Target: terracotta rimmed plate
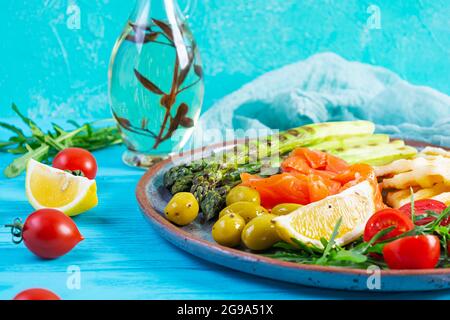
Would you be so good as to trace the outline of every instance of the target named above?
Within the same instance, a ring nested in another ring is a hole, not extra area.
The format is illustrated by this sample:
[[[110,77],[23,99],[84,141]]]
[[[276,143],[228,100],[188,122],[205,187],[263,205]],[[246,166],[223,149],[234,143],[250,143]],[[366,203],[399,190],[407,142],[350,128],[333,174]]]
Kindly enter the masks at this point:
[[[306,265],[268,258],[249,252],[224,247],[217,244],[211,238],[211,224],[202,225],[196,222],[186,227],[178,227],[167,221],[161,213],[171,196],[168,190],[163,187],[163,174],[176,163],[184,162],[193,156],[197,157],[206,152],[216,151],[221,146],[216,145],[199,150],[195,150],[188,155],[181,155],[161,162],[153,167],[143,176],[138,185],[136,193],[139,204],[147,220],[160,235],[176,246],[202,259],[240,271],[263,277],[309,286],[337,289],[361,291],[421,291],[450,289],[450,268],[440,269],[418,270],[363,270],[347,268]],[[429,144],[408,140],[406,144],[421,148]],[[379,278],[380,286],[376,286]]]

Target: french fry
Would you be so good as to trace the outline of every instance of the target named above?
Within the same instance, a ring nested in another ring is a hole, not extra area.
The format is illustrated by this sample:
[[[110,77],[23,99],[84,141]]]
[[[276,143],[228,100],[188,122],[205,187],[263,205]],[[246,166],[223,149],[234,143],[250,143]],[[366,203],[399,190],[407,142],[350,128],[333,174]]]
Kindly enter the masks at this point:
[[[450,192],[444,192],[446,193],[442,193],[431,198],[431,199],[443,202],[444,203],[448,206],[450,205]]]
[[[443,183],[450,186],[450,177],[444,177],[434,168],[427,167],[420,170],[413,171],[402,173],[396,175],[391,178],[387,178],[382,181],[381,186],[384,189],[405,189],[410,187],[419,186],[422,188],[430,188],[437,184]]]
[[[450,192],[450,186],[449,186],[442,184],[437,184],[431,188],[427,188],[419,190],[415,193],[414,192],[414,197],[418,199],[428,199],[445,192]]]
[[[425,147],[419,154],[419,155],[432,156],[442,156],[446,158],[450,158],[450,152],[441,148],[431,147]]]
[[[388,175],[391,177],[385,178],[382,182],[382,188],[405,189],[411,186],[419,186],[423,188],[431,188],[433,185],[443,183],[446,185],[450,185],[450,159],[442,156],[437,157],[425,158],[418,158],[411,160],[404,160],[396,161],[389,165],[376,168],[377,175],[382,176]]]
[[[415,200],[428,199],[435,199],[450,205],[450,152],[440,148],[430,147],[426,147],[415,158],[410,160],[404,159],[398,160],[383,166],[375,167],[375,173],[379,179],[381,188],[386,189],[395,189],[395,191],[388,192],[386,198],[386,203],[394,208],[398,208],[410,202],[411,194],[410,188],[413,187],[414,197]]]
[[[387,165],[383,166],[374,167],[375,171],[377,177],[382,177],[389,176],[401,173],[408,172],[414,169],[414,167],[423,164],[425,164],[426,160],[422,158],[416,158],[418,159],[411,160],[401,159],[393,162]]]
[[[414,190],[414,199],[417,200],[428,199],[432,199],[435,197],[445,193],[450,193],[450,187],[443,184],[438,184],[430,188],[419,189],[415,188]],[[411,198],[411,194],[409,189],[405,189],[403,190],[399,190],[390,192],[387,194],[386,201],[388,205],[394,208],[398,208],[410,202]],[[445,199],[445,196],[441,196]]]
[[[386,197],[386,203],[390,206],[394,208],[398,208],[401,207],[401,206],[404,201],[408,201],[409,200],[407,199],[411,197],[411,193],[409,189],[404,189],[406,190],[401,190],[389,192]]]

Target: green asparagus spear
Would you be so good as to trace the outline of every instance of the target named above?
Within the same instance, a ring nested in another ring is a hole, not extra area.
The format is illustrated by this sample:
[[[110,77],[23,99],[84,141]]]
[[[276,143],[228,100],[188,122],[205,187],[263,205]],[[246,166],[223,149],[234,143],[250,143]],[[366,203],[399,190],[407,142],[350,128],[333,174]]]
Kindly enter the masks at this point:
[[[203,221],[207,221],[211,219],[224,207],[226,194],[229,190],[240,182],[240,174],[244,172],[251,173],[257,173],[260,171],[261,167],[260,163],[243,165],[237,168],[236,167],[220,165],[213,162],[204,168],[203,172],[195,174],[192,180],[190,191],[196,198],[199,201],[203,216]],[[172,187],[172,191],[179,184],[175,183]]]
[[[164,175],[164,180],[163,182],[164,186],[170,189],[172,194],[189,191],[191,189],[193,178],[196,173],[201,172],[205,169],[207,165],[207,161],[198,161],[192,163],[188,165],[184,164],[174,167],[168,170]]]
[[[369,135],[373,133],[375,128],[373,123],[366,121],[354,121],[350,122],[336,122],[313,124],[297,128],[291,129],[263,140],[253,139],[235,148],[230,152],[221,153],[212,155],[212,159],[207,159],[196,161],[191,164],[178,166],[171,169],[165,174],[164,181],[165,188],[171,189],[176,180],[183,178],[187,180],[180,184],[187,186],[190,185],[189,179],[194,179],[192,172],[204,170],[207,163],[213,166],[218,162],[232,169],[248,163],[259,163],[263,158],[285,154],[291,151],[297,147],[308,146],[333,138],[346,137],[354,135]]]
[[[226,203],[226,195],[231,189],[234,185],[225,185],[208,191],[205,195],[202,202],[201,201],[200,206],[202,213],[202,222],[207,222],[213,218],[225,207]]]

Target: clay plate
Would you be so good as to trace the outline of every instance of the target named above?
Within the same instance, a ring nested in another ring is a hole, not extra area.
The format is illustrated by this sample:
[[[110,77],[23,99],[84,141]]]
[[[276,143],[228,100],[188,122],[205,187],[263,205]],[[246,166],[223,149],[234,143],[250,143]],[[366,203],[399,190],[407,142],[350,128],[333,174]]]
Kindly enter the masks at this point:
[[[180,155],[161,162],[149,169],[139,182],[136,193],[139,204],[147,220],[161,236],[176,246],[202,259],[240,271],[267,278],[310,286],[336,289],[362,291],[369,291],[368,281],[373,272],[357,269],[308,265],[282,261],[265,257],[246,251],[223,247],[214,242],[211,237],[211,223],[203,225],[197,222],[185,227],[178,227],[166,220],[162,214],[164,208],[171,196],[168,190],[163,187],[163,174],[176,163],[182,162],[192,155],[196,156],[220,149],[220,145],[216,145],[197,150],[186,156]],[[450,288],[450,268],[443,269],[415,270],[380,270],[381,287],[375,291],[417,291],[440,290]],[[430,144],[414,141],[406,141],[408,145],[421,148]]]

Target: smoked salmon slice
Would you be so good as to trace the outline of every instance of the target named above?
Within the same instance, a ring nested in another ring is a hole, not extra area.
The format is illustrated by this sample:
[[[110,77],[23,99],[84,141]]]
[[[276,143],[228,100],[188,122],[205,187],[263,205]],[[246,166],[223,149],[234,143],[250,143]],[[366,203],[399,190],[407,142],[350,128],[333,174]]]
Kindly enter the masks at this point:
[[[245,173],[241,174],[242,185],[256,189],[260,193],[261,203],[265,208],[270,209],[276,205],[282,203],[295,203],[303,205],[318,201],[347,189],[365,180],[369,181],[374,190],[374,195],[377,209],[385,208],[374,170],[371,166],[363,164],[349,165],[342,159],[326,153],[305,148],[297,148],[281,164],[282,173],[265,178]]]

